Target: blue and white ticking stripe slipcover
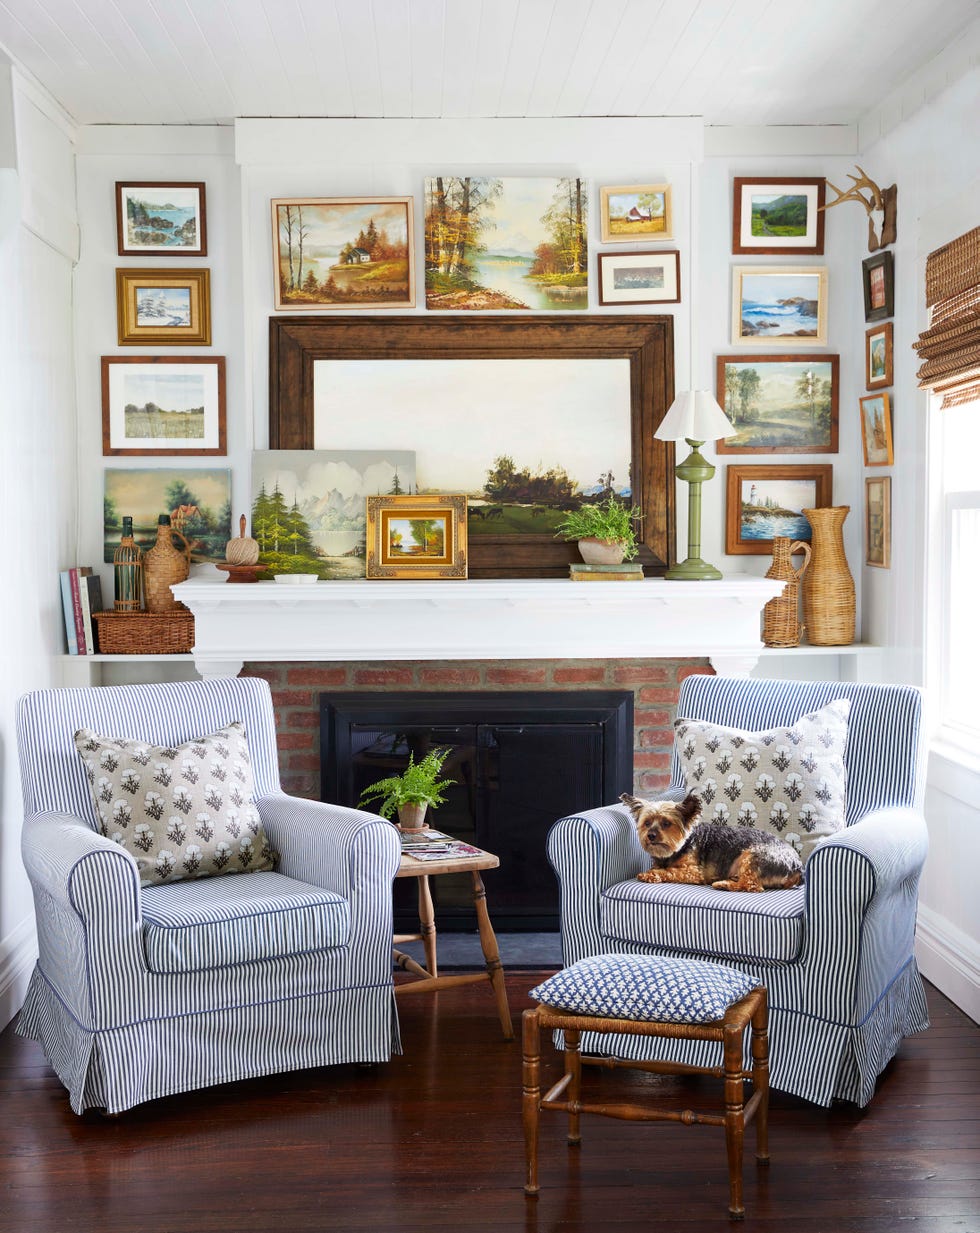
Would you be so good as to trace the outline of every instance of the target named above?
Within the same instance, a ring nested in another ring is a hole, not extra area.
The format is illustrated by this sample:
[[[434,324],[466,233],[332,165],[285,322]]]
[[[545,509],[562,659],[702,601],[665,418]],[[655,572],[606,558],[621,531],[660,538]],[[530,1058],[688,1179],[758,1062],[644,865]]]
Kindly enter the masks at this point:
[[[768,988],[771,1085],[825,1106],[836,1097],[864,1105],[870,1102],[877,1077],[905,1037],[929,1026],[924,993],[913,955],[918,883],[927,850],[927,831],[921,811],[920,693],[912,687],[732,679],[697,675],[684,680],[676,715],[753,731],[790,723],[840,697],[851,700],[847,749],[847,826],[820,844],[807,861],[803,888],[758,894],[634,881],[651,862],[639,845],[633,820],[625,806],[615,805],[560,819],[549,833],[548,854],[560,882],[564,964],[601,954],[667,955],[719,961],[744,972]],[[718,1061],[712,1043],[585,1033],[583,1051],[702,1064]],[[681,799],[685,793],[683,775],[675,753],[667,799]]]
[[[77,1113],[95,1105],[114,1113],[160,1096],[254,1076],[337,1063],[387,1061],[400,1047],[392,977],[392,882],[401,852],[395,829],[373,814],[289,797],[280,791],[272,701],[267,683],[256,678],[48,691],[26,695],[18,705],[17,729],[25,807],[23,856],[35,896],[39,957],[16,1030],[42,1044]],[[98,833],[81,761],[72,738],[78,727],[159,744],[179,744],[235,721],[245,724],[262,824],[280,858],[276,870],[140,889],[136,863],[125,849]]]

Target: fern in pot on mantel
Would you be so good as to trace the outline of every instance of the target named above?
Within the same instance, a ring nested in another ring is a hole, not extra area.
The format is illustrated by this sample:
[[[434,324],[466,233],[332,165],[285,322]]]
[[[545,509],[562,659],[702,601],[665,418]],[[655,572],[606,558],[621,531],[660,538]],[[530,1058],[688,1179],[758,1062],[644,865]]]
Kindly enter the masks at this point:
[[[408,765],[401,775],[384,778],[365,788],[359,799],[360,807],[381,797],[378,813],[389,820],[397,810],[400,827],[405,830],[415,830],[423,828],[426,809],[446,803],[441,791],[457,781],[450,779],[439,779],[443,764],[450,751],[437,749],[429,752],[417,764],[411,752]]]
[[[636,526],[644,517],[638,508],[624,504],[613,494],[605,500],[595,503],[585,503],[577,509],[568,512],[557,528],[556,535],[567,541],[577,541],[583,561],[590,564],[616,564],[633,559],[637,554]]]

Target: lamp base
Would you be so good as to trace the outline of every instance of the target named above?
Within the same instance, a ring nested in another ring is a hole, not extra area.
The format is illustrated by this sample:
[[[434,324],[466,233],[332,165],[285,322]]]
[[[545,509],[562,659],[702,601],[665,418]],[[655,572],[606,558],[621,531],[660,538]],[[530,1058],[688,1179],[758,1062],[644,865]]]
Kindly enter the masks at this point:
[[[720,570],[706,562],[699,557],[689,557],[684,561],[679,563],[667,570],[663,577],[668,580],[687,580],[691,581],[704,580],[721,580],[723,576]]]

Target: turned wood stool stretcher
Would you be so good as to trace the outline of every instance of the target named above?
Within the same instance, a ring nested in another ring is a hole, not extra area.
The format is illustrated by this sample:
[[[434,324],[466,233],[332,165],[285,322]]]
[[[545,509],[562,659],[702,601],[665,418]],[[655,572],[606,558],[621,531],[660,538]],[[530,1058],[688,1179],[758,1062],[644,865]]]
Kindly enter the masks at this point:
[[[525,1193],[535,1198],[539,1189],[537,1171],[539,1110],[567,1111],[569,1115],[568,1144],[580,1146],[580,1115],[587,1112],[630,1121],[674,1121],[725,1127],[730,1192],[729,1215],[732,1220],[745,1219],[742,1195],[742,1161],[745,1128],[754,1117],[756,1125],[756,1157],[759,1165],[768,1165],[768,1059],[766,988],[758,987],[727,1008],[723,1019],[710,1023],[649,1022],[571,1013],[543,1004],[523,1013],[523,1110],[527,1171]],[[610,1069],[625,1068],[672,1075],[705,1074],[724,1079],[725,1110],[723,1114],[657,1109],[634,1103],[594,1103],[581,1100],[582,1062]],[[722,1042],[724,1064],[718,1068],[662,1061],[643,1061],[581,1056],[580,1035],[582,1031]],[[562,1029],[564,1036],[564,1076],[542,1097],[540,1087],[540,1036],[542,1030]],[[743,1071],[744,1031],[751,1026],[751,1071]],[[754,1088],[749,1100],[744,1102],[743,1081],[750,1077]]]

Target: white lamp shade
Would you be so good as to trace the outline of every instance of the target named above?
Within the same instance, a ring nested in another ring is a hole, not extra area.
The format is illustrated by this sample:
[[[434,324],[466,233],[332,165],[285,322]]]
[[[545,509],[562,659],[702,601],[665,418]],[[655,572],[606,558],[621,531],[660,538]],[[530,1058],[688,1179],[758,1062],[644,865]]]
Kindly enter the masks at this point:
[[[678,394],[654,435],[658,439],[672,441],[687,439],[703,442],[712,441],[733,436],[737,431],[709,390],[686,390]]]

